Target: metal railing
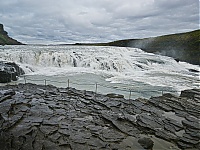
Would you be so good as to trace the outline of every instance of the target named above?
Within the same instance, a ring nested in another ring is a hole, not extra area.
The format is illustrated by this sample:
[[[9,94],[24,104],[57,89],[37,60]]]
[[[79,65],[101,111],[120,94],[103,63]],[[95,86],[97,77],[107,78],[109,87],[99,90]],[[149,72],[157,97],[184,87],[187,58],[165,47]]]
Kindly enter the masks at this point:
[[[149,90],[144,90],[144,89],[140,91],[139,87],[128,88],[123,86],[118,87],[118,86],[105,85],[105,84],[95,82],[97,83],[93,84],[83,83],[79,83],[69,80],[70,79],[66,79],[66,86],[64,86],[69,88],[74,86],[71,85],[84,86],[93,86],[94,88],[93,92],[98,93],[98,88],[100,87],[112,89],[123,92],[126,92],[128,97],[128,99],[132,99],[131,98],[133,94],[133,93],[150,92],[158,92],[163,95],[165,92],[170,93],[177,93],[181,91],[173,90],[166,90],[168,91],[160,90],[151,90],[147,89]],[[28,78],[25,76],[23,76],[24,80],[24,84],[29,83],[33,83],[40,82],[40,85],[42,82],[45,86],[50,85],[55,85],[51,83],[56,83],[63,84],[63,81],[58,81],[46,79],[32,79]],[[49,84],[50,83],[52,84]]]

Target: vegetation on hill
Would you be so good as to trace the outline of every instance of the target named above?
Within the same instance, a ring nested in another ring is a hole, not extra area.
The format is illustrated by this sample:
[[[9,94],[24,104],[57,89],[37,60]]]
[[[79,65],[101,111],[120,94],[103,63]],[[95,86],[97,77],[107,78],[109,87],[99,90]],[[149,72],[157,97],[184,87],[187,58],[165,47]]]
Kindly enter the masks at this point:
[[[76,43],[76,45],[85,45],[106,46],[113,46],[126,47],[130,47],[139,48],[147,52],[149,52],[163,55],[172,57],[176,59],[177,60],[188,62],[194,64],[200,65],[200,53],[199,49],[200,39],[200,30],[197,30],[189,32],[174,34],[148,38],[140,39],[132,39],[120,40],[107,43],[88,43],[86,44]]]
[[[19,42],[18,41],[13,39],[9,37],[7,32],[5,30],[4,32],[3,24],[0,24],[0,45],[19,45],[23,44]]]
[[[148,38],[140,39],[135,39],[121,40],[108,43],[107,44],[107,45],[112,46],[134,47],[139,48],[147,52],[157,53],[163,55],[169,56],[180,60],[181,61],[185,61],[193,64],[197,64],[200,65],[200,53],[199,49],[200,39],[200,30],[196,30],[190,32],[175,34],[161,36]]]

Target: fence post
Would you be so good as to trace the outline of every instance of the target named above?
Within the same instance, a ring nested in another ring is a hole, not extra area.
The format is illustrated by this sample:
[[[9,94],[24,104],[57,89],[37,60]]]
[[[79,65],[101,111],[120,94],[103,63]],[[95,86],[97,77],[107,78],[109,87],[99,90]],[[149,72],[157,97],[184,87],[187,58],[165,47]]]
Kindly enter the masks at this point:
[[[68,88],[69,90],[69,88],[69,78],[67,83],[68,85],[67,84]]]
[[[44,81],[45,83],[45,87],[46,85],[46,79]]]
[[[97,82],[95,88],[95,92],[97,95]]]
[[[130,89],[129,100],[131,99],[131,91]]]
[[[95,94],[94,95],[96,101],[97,89],[97,82],[95,85]]]
[[[69,96],[69,78],[67,81],[67,92]]]
[[[163,89],[162,91],[162,96],[163,94]]]
[[[24,81],[26,85],[26,76],[24,74]]]

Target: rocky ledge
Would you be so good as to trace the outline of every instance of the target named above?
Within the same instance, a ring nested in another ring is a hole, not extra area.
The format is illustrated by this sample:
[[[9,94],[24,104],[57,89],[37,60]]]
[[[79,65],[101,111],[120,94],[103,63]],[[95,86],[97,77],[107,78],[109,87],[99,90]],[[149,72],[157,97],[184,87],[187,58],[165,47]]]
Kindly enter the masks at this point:
[[[13,62],[8,62],[0,61],[0,83],[7,83],[13,81],[11,80],[15,81],[17,80],[19,76],[25,74],[25,73],[22,68],[18,67],[20,66]]]
[[[106,95],[96,94],[94,92],[77,90],[73,88],[57,88],[53,86],[46,86],[31,84],[21,84],[17,85],[9,85],[0,87],[0,146],[2,150],[16,150],[20,149],[37,150],[89,150],[93,149],[103,150],[107,149],[110,150],[159,149],[200,149],[200,89],[194,89],[182,91],[180,96],[176,96],[169,94],[165,94],[161,96],[148,99],[142,99],[128,100],[119,95],[111,94]]]

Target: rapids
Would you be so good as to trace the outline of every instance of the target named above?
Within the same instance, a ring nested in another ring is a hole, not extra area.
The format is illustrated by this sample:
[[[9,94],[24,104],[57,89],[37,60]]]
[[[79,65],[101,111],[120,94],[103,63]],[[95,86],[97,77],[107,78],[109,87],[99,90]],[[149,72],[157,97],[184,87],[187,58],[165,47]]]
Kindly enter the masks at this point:
[[[23,45],[19,46],[0,46],[0,61],[13,61],[20,65],[28,76],[32,79],[46,79],[60,81],[62,82],[68,78],[78,81],[78,83],[96,83],[109,85],[117,84],[118,87],[123,89],[124,85],[126,85],[126,89],[145,89],[149,90],[155,87],[163,88],[178,91],[190,88],[199,88],[199,66],[186,63],[187,62],[177,62],[172,58],[145,52],[140,49],[135,48],[115,47],[106,47],[84,46],[53,46],[31,45]],[[196,72],[191,72],[190,69],[198,71]]]

